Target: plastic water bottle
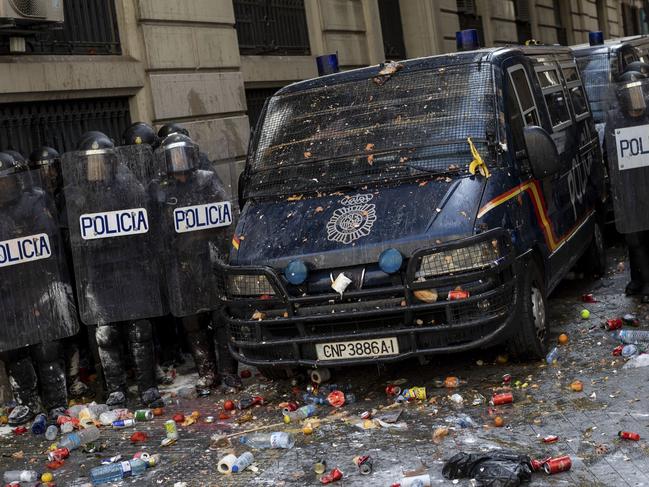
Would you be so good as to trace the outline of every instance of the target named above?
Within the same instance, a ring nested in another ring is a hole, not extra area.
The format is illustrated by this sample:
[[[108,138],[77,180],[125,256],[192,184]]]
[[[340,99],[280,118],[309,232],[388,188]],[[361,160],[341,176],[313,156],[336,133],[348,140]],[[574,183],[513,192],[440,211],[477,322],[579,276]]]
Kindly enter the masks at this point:
[[[118,412],[114,411],[106,411],[108,412],[104,412],[99,415],[99,420],[104,426],[108,426],[112,425],[112,423],[118,420],[119,416]]]
[[[69,433],[60,440],[57,446],[59,448],[66,448],[71,451],[85,444],[93,442],[98,440],[100,436],[100,432],[98,428],[93,426],[75,432]]]
[[[315,395],[307,393],[304,393],[302,397],[302,398],[305,403],[314,404],[322,404],[320,405],[327,404],[327,402],[326,397],[315,396]]]
[[[105,404],[97,404],[93,403],[88,405],[88,409],[90,410],[94,417],[93,419],[98,418],[99,418],[102,413],[109,411],[109,406]]]
[[[617,339],[623,343],[628,344],[637,344],[643,342],[649,342],[649,330],[631,330],[625,329],[623,330],[618,330],[616,335]]]
[[[62,434],[71,433],[74,429],[74,424],[71,422],[66,422],[61,425],[61,432]]]
[[[45,414],[41,413],[36,416],[33,422],[31,428],[32,433],[38,435],[44,434],[47,426],[47,419]]]
[[[623,348],[621,352],[621,356],[627,358],[631,357],[638,354],[639,350],[637,346],[633,344],[628,344],[623,347]]]
[[[68,411],[69,416],[73,417],[78,418],[81,411],[87,407],[84,405],[74,405],[69,408]]]
[[[241,443],[257,449],[265,449],[269,448],[278,449],[289,449],[293,447],[295,443],[295,439],[291,434],[284,432],[274,432],[272,433],[260,433],[244,436],[239,439]]]
[[[317,408],[314,404],[310,404],[299,408],[295,411],[289,412],[284,414],[284,422],[287,423],[293,422],[297,422],[303,419],[313,416],[317,412]]]
[[[237,458],[236,462],[232,465],[230,469],[232,473],[240,473],[253,463],[254,459],[253,453],[246,452]]]
[[[45,432],[45,436],[48,441],[52,441],[55,440],[58,435],[58,429],[56,425],[50,425]]]
[[[559,355],[559,351],[558,347],[554,347],[546,356],[546,360],[547,364],[551,365],[556,362],[558,361]]]
[[[11,471],[5,471],[4,474],[3,479],[5,483],[18,482],[36,482],[39,477],[37,472],[32,470],[15,470]]]
[[[141,475],[147,470],[147,463],[140,459],[131,459],[133,460],[124,461],[117,463],[104,465],[93,468],[90,472],[90,478],[94,485],[98,485],[114,481],[117,481],[128,477]]]

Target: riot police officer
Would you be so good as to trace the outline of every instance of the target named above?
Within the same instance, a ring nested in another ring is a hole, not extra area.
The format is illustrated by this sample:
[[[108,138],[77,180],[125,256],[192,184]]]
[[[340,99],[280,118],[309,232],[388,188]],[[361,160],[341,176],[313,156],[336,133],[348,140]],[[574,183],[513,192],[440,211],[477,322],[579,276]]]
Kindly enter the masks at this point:
[[[627,70],[619,78],[615,84],[606,124],[607,138],[606,142],[617,230],[625,235],[629,251],[629,256],[631,280],[626,287],[626,295],[638,295],[642,297],[642,302],[649,302],[649,217],[647,213],[648,208],[644,207],[644,194],[649,177],[649,167],[630,168],[627,161],[618,159],[618,153],[628,159],[629,151],[618,151],[618,143],[627,137],[626,130],[638,127],[649,134],[649,119],[646,100],[648,79],[639,71]]]
[[[155,225],[151,220],[145,191],[143,186],[120,160],[120,158],[147,157],[147,152],[121,152],[106,135],[91,134],[81,140],[77,152],[64,154],[63,172],[70,230],[71,242],[80,312],[83,322],[88,325],[96,325],[95,334],[108,393],[107,405],[114,407],[123,406],[126,402],[126,364],[123,347],[125,343],[132,358],[141,402],[150,407],[163,405],[155,380],[151,318],[165,314],[159,267],[152,249],[152,242],[156,241]],[[147,160],[132,161],[133,166],[152,165],[150,149]]]
[[[42,404],[53,419],[67,407],[66,381],[60,339],[74,335],[78,329],[71,287],[63,278],[62,270],[64,263],[60,234],[55,219],[50,212],[51,204],[44,192],[31,191],[32,178],[10,154],[0,152],[0,245],[3,249],[0,261],[0,304],[3,322],[0,328],[0,351],[6,364],[13,394],[18,403],[9,416],[9,425],[23,424],[42,409],[38,391],[40,382]]]
[[[236,363],[228,351],[225,327],[217,321],[218,313],[212,313],[219,305],[214,274],[211,263],[215,255],[225,256],[228,243],[229,229],[233,221],[232,209],[218,176],[214,172],[198,169],[199,149],[189,137],[181,133],[172,133],[163,140],[155,155],[162,177],[150,186],[151,198],[158,203],[161,224],[165,238],[163,255],[170,312],[181,319],[200,377],[195,387],[200,395],[209,395],[210,388],[218,384],[219,379],[214,358],[213,341],[210,328],[213,327],[218,351],[218,371],[224,384],[231,387],[238,387],[242,384],[236,373]],[[212,210],[213,220],[205,220],[206,209]]]
[[[122,136],[122,145],[127,146],[144,144],[155,148],[158,144],[158,138],[152,126],[144,122],[135,122],[125,130]]]
[[[67,265],[72,265],[72,258],[69,237],[69,229],[67,221],[67,212],[63,190],[63,180],[61,170],[61,160],[59,152],[51,147],[43,146],[31,152],[27,161],[28,166],[30,170],[39,174],[39,179],[43,185],[43,189],[56,205],[54,209],[62,237]],[[82,344],[87,342],[86,330],[82,328],[77,336],[65,340],[63,346],[65,353],[67,382],[69,395],[74,398],[81,398],[91,395],[91,390],[80,378],[80,361]],[[69,278],[74,277],[70,268]]]
[[[180,134],[191,138],[189,131],[182,125],[174,122],[161,126],[158,132],[158,140],[161,142],[167,137],[174,134]],[[198,154],[198,163],[197,168],[201,170],[212,171],[214,170],[213,163],[207,154],[199,149]]]

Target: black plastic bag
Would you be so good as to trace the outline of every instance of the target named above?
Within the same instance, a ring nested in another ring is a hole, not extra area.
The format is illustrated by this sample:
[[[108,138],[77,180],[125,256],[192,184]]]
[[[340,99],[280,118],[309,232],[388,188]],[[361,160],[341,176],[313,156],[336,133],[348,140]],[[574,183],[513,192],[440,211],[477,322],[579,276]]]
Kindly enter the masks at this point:
[[[523,482],[529,482],[531,478],[530,456],[520,455],[515,452],[502,450],[478,454],[470,454],[462,452],[455,455],[446,462],[442,472],[444,477],[448,479],[473,478],[477,481],[477,486],[488,487],[517,487]]]

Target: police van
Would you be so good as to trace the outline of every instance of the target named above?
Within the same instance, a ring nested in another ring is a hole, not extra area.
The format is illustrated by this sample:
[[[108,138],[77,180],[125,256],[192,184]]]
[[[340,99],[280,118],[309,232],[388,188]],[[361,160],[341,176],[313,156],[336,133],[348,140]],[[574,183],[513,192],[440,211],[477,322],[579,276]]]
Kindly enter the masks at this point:
[[[640,61],[649,64],[649,36],[635,36],[612,39],[604,41],[602,32],[589,32],[589,44],[576,45],[572,47],[578,66],[583,78],[583,82],[590,104],[596,126],[600,135],[600,142],[603,142],[604,126],[606,115],[606,105],[609,95],[609,88],[611,83],[616,81],[619,75],[623,73],[629,64]]]
[[[581,257],[594,273],[604,273],[605,260],[598,212],[604,199],[602,154],[576,61],[570,48],[549,46],[518,46],[476,50],[416,59],[353,70],[296,83],[281,89],[266,105],[251,143],[241,187],[242,212],[233,238],[229,264],[217,264],[215,271],[223,277],[223,318],[229,329],[231,351],[240,362],[256,365],[269,375],[296,366],[321,367],[399,361],[412,357],[479,349],[506,341],[512,351],[525,358],[544,357],[548,343],[547,296]]]

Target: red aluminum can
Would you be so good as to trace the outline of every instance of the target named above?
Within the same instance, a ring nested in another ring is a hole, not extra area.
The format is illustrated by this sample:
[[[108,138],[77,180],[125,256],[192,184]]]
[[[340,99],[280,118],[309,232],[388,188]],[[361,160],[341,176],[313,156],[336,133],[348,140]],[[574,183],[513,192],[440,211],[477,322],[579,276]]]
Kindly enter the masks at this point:
[[[571,458],[566,455],[560,457],[552,458],[548,459],[543,466],[544,471],[549,475],[566,471],[570,470],[572,465]]]
[[[385,390],[387,395],[390,396],[395,396],[400,394],[402,389],[398,386],[391,384],[387,386]]]
[[[506,385],[510,384],[512,380],[512,376],[509,374],[504,374],[502,378],[503,384],[507,384]]]
[[[639,434],[634,432],[620,431],[619,433],[618,431],[618,436],[623,439],[627,439],[633,441],[638,441],[640,440],[640,436]]]
[[[589,303],[596,303],[597,301],[595,297],[594,297],[592,293],[587,293],[589,294],[583,294],[582,297],[582,302]]]
[[[491,404],[495,406],[500,405],[509,404],[513,403],[513,394],[511,393],[502,393],[493,395],[491,400]]]
[[[612,355],[615,356],[621,356],[624,346],[623,345],[619,345],[613,349]]]
[[[448,294],[448,299],[449,301],[460,300],[466,299],[470,297],[470,292],[465,290],[451,290]]]
[[[621,318],[616,318],[614,319],[610,319],[606,321],[604,325],[604,329],[610,331],[614,330],[621,329],[623,325],[623,322]]]
[[[542,443],[554,443],[558,441],[559,439],[559,437],[555,435],[551,435],[544,437],[542,441],[544,442]]]
[[[542,470],[545,463],[546,462],[550,459],[550,457],[542,460],[532,459],[530,464],[532,471],[536,472]]]
[[[65,448],[58,448],[48,453],[48,459],[51,461],[61,461],[69,457],[70,453],[69,449]]]

